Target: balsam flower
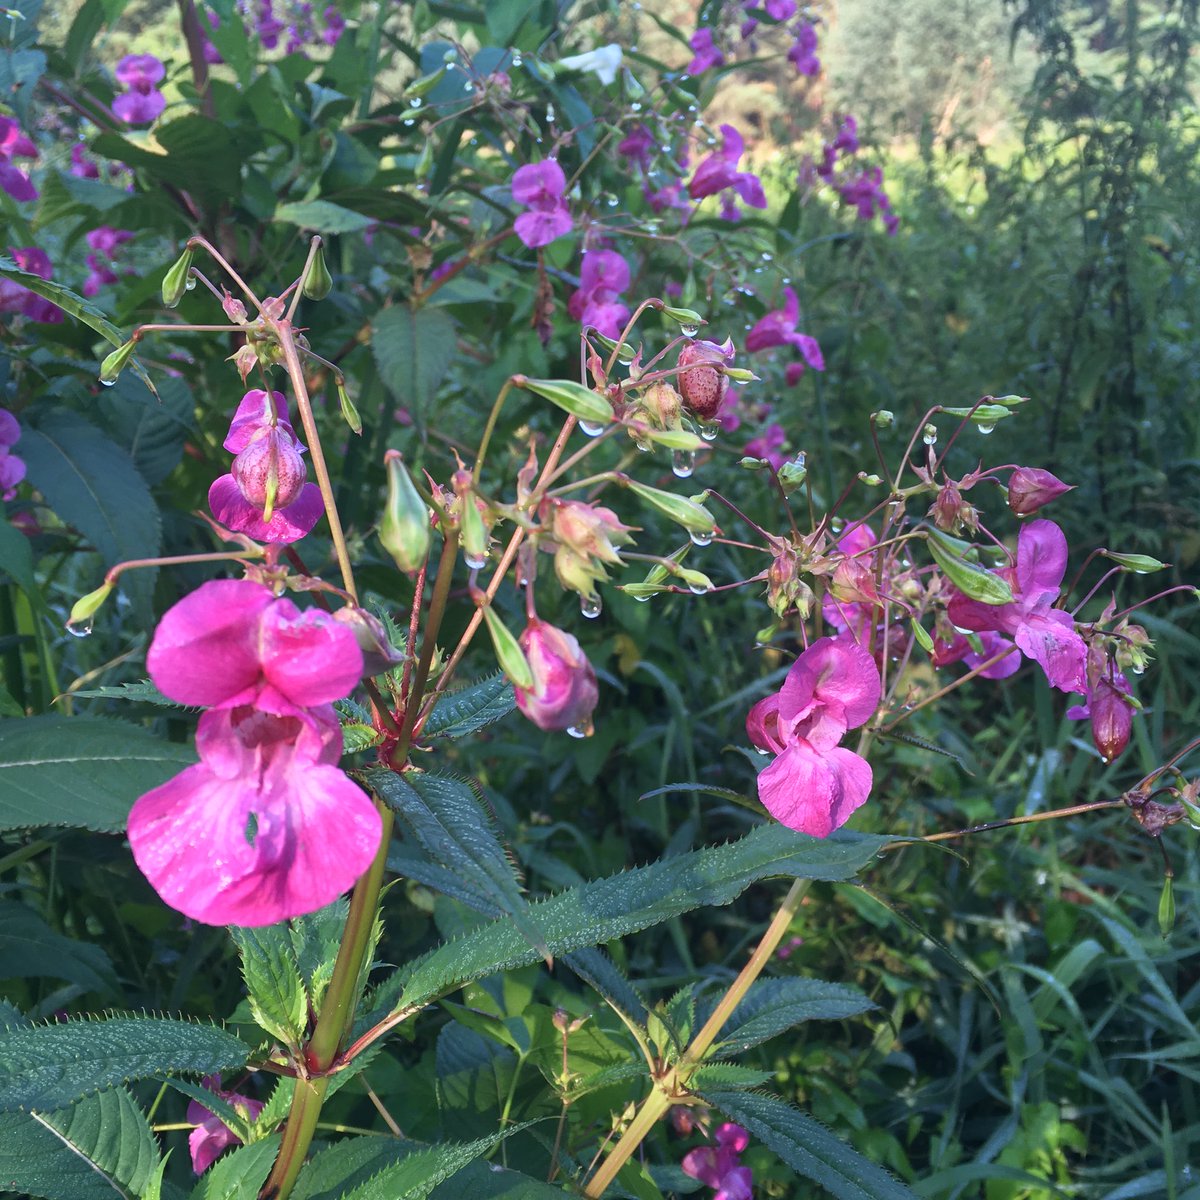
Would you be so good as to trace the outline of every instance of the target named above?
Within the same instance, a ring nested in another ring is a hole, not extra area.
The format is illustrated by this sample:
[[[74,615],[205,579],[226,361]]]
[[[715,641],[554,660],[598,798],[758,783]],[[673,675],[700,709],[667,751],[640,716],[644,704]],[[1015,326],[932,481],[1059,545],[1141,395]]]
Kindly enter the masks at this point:
[[[688,185],[688,192],[692,199],[697,200],[732,188],[747,205],[760,209],[767,208],[767,201],[760,181],[754,173],[738,171],[738,164],[744,151],[744,141],[736,128],[730,125],[721,125],[723,140],[721,150],[709,155],[700,163]]]
[[[716,367],[732,363],[735,356],[735,349],[731,339],[719,344],[708,340],[698,339],[687,341],[681,350],[677,362],[678,370],[677,387],[687,409],[699,419],[706,422],[720,419],[728,397],[729,377]]]
[[[37,146],[21,131],[17,120],[0,116],[0,188],[17,201],[35,200],[39,194],[26,172],[12,163],[15,158],[38,158]]]
[[[795,40],[787,54],[788,60],[793,64],[800,75],[809,77],[816,76],[820,71],[820,61],[816,54],[818,40],[815,26],[810,23],[804,23],[797,29]]]
[[[515,218],[514,229],[521,241],[529,248],[537,248],[548,244],[572,230],[573,220],[565,202],[566,179],[563,170],[556,160],[548,159],[542,162],[523,165],[514,172],[511,184],[513,200],[530,210]]]
[[[574,636],[534,616],[520,636],[519,642],[532,671],[534,683],[531,689],[514,688],[516,704],[524,716],[544,731],[574,730],[590,732],[592,714],[598,699],[598,688],[594,671]]]
[[[96,295],[102,286],[117,282],[118,276],[112,268],[119,257],[119,250],[136,235],[131,231],[118,229],[108,226],[101,226],[87,233],[86,241],[93,252],[86,257],[89,273],[82,287],[83,295],[90,297]]]
[[[591,250],[583,255],[580,288],[568,300],[568,313],[584,325],[592,326],[605,336],[618,339],[629,315],[629,307],[619,301],[619,295],[630,286],[630,268],[620,253],[610,250]]]
[[[687,66],[687,74],[694,76],[700,75],[711,68],[723,65],[725,61],[724,53],[715,46],[712,28],[698,28],[689,39],[689,46],[693,52],[693,57]]]
[[[879,671],[870,654],[858,644],[844,639],[824,638],[813,643],[791,667],[780,692],[757,703],[747,717],[747,734],[757,748],[775,753],[776,759],[758,775],[758,796],[771,815],[788,827],[821,839],[840,826],[867,800],[873,781],[871,767],[862,757],[837,745],[846,732],[867,722],[880,704],[881,686]]]
[[[798,332],[796,328],[799,320],[799,301],[793,288],[787,286],[784,290],[785,303],[783,308],[770,311],[758,320],[747,335],[745,344],[748,351],[754,352],[785,345],[793,346],[800,352],[804,364],[790,364],[800,368],[795,377],[789,367],[788,384],[794,384],[803,373],[805,365],[819,371],[825,370],[825,362],[818,342],[812,336]]]
[[[201,1103],[192,1099],[188,1105],[186,1117],[188,1122],[197,1124],[187,1139],[194,1173],[200,1175],[229,1147],[241,1144],[241,1140],[224,1122]],[[231,1105],[251,1121],[258,1117],[264,1104],[235,1092],[220,1089],[220,1077],[212,1074],[202,1081],[205,1088]]]
[[[0,313],[23,314],[32,320],[47,323],[60,323],[63,319],[62,311],[54,304],[13,280],[0,279]],[[50,279],[54,273],[51,263],[45,252],[35,247],[10,249],[10,254],[21,269],[45,279]]]
[[[1009,604],[989,605],[958,594],[950,602],[947,613],[951,622],[963,630],[1003,632],[1011,637],[1025,656],[1039,663],[1052,686],[1066,692],[1086,692],[1085,664],[1088,648],[1076,630],[1071,614],[1054,607],[1066,569],[1068,552],[1066,537],[1058,526],[1049,520],[1038,520],[1021,527],[1014,566],[996,572],[1010,585],[1015,599]]]
[[[744,455],[765,460],[777,471],[786,463],[788,456],[782,449],[787,436],[781,425],[772,422],[755,438],[748,442],[744,448]]]
[[[7,500],[12,499],[16,493],[16,487],[24,479],[26,472],[26,463],[10,451],[12,447],[18,442],[21,436],[20,426],[15,416],[6,409],[0,409],[0,499]]]
[[[724,1123],[715,1130],[716,1145],[699,1147],[690,1151],[684,1156],[681,1166],[684,1173],[714,1189],[712,1200],[752,1200],[752,1169],[740,1165],[740,1154],[748,1147],[749,1133],[742,1127],[733,1123]]]
[[[120,62],[115,71],[116,78],[127,90],[115,97],[112,106],[113,112],[122,120],[129,124],[148,124],[161,115],[166,105],[166,98],[155,86],[165,78],[165,69],[163,63],[153,55],[127,55]]]
[[[1069,491],[1075,486],[1066,484],[1047,470],[1039,468],[1017,467],[1010,476],[1007,491],[1009,509],[1018,516],[1025,516],[1034,513],[1043,506]]]

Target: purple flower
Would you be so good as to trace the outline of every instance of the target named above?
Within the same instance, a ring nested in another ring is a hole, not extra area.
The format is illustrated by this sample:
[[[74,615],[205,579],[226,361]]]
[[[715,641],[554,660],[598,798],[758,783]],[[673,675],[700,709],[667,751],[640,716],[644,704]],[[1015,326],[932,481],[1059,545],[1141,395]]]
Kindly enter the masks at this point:
[[[810,23],[804,23],[798,28],[795,40],[787,55],[788,60],[793,64],[800,75],[812,77],[820,72],[820,61],[815,52],[818,44],[816,28]]]
[[[792,288],[784,288],[785,308],[768,312],[757,322],[747,335],[745,344],[747,350],[753,352],[784,345],[792,345],[799,350],[806,364],[815,370],[824,371],[825,364],[820,347],[816,339],[808,335],[797,332],[796,328],[799,318],[798,298]],[[789,378],[788,383],[795,382]]]
[[[202,1174],[226,1148],[241,1144],[240,1138],[206,1107],[196,1100],[190,1100],[185,1118],[196,1126],[189,1136],[189,1150],[195,1175]],[[203,1086],[217,1097],[226,1101],[250,1120],[256,1119],[263,1107],[263,1103],[234,1092],[221,1090],[219,1075],[204,1077]]]
[[[97,165],[86,157],[85,147],[80,143],[75,143],[71,150],[71,165],[70,170],[73,175],[82,178],[99,179],[99,170]]]
[[[520,636],[520,645],[526,656],[533,676],[533,685],[530,689],[514,688],[516,704],[522,714],[544,731],[585,730],[591,728],[591,716],[598,699],[598,688],[594,671],[574,636],[534,616]]]
[[[330,4],[323,10],[323,19],[325,26],[321,36],[326,45],[332,46],[336,44],[342,35],[346,27],[346,22],[337,8]]]
[[[0,188],[9,194],[14,200],[25,201],[36,199],[39,194],[26,172],[13,164],[13,158],[37,158],[38,152],[32,141],[23,133],[15,120],[0,116]]]
[[[119,118],[129,124],[147,124],[156,119],[164,111],[166,104],[165,96],[155,86],[165,78],[165,68],[161,61],[153,55],[127,55],[118,65],[115,72],[116,78],[126,87],[126,91],[115,98],[112,105],[113,111]]]
[[[1019,516],[1027,516],[1075,487],[1068,485],[1045,469],[1018,466],[1010,476],[1007,493],[1010,510]]]
[[[566,179],[562,169],[556,160],[548,159],[539,163],[526,164],[515,171],[512,178],[511,188],[514,201],[530,210],[517,217],[514,226],[516,234],[528,248],[538,248],[548,244],[572,230],[573,221],[565,202]]]
[[[1065,536],[1058,526],[1049,520],[1037,520],[1021,527],[1014,566],[996,572],[1009,583],[1015,599],[1010,604],[988,605],[959,594],[947,606],[951,623],[966,630],[1003,632],[1013,638],[1021,653],[1039,663],[1052,686],[1066,692],[1087,692],[1085,669],[1087,647],[1076,630],[1070,613],[1054,607],[1066,569],[1068,549]]]
[[[82,289],[84,296],[94,296],[102,286],[116,282],[118,277],[111,265],[118,256],[117,251],[135,236],[132,231],[120,230],[107,226],[102,226],[87,233],[86,238],[88,244],[94,252],[85,258],[90,271]]]
[[[36,321],[47,323],[60,323],[63,319],[62,312],[57,306],[37,295],[13,280],[0,279],[0,313],[21,313]],[[19,268],[45,279],[52,278],[53,271],[49,258],[43,251],[35,247],[9,249]]]
[[[687,73],[696,76],[713,67],[721,66],[725,61],[724,53],[714,45],[713,32],[710,28],[698,28],[688,42],[695,55],[687,66]]]
[[[798,5],[795,0],[766,0],[764,8],[768,16],[777,21],[781,22],[789,20],[796,13]]]
[[[736,128],[730,125],[721,125],[723,140],[721,149],[705,158],[698,166],[688,186],[688,192],[692,199],[698,200],[731,188],[750,206],[761,209],[768,207],[760,180],[752,172],[739,172],[737,167],[744,150],[744,142]]]
[[[931,658],[934,667],[943,667],[961,660],[972,670],[993,658],[1007,647],[1010,653],[990,667],[980,672],[980,677],[992,680],[1007,679],[1020,668],[1021,654],[1009,639],[993,631],[985,631],[978,634],[978,639],[982,649],[981,653],[974,650],[970,641],[965,635],[956,632],[950,642],[936,637]]]
[[[629,308],[619,300],[619,295],[630,286],[630,268],[621,255],[612,250],[594,250],[584,253],[579,289],[569,298],[568,311],[571,316],[585,325],[595,327],[603,336],[618,339],[629,316]]]
[[[788,455],[781,450],[786,440],[786,433],[778,423],[771,423],[757,437],[748,442],[744,448],[744,455],[768,461],[777,472],[787,461]]]
[[[1090,719],[1093,741],[1105,762],[1111,762],[1126,749],[1131,734],[1134,705],[1130,698],[1131,688],[1125,675],[1106,660],[1103,674],[1086,691],[1086,704],[1068,708],[1066,715],[1070,720]]]
[[[833,151],[848,154],[855,154],[859,148],[856,118],[852,115],[847,115],[843,120],[833,141],[830,145]]]
[[[617,146],[618,154],[638,164],[644,171],[648,169],[652,152],[656,144],[653,136],[645,125],[637,124],[631,129]]]
[[[21,431],[19,423],[14,415],[6,409],[0,409],[0,499],[7,500],[14,498],[17,485],[25,478],[26,466],[23,460],[11,453],[11,448],[20,439]]]
[[[681,1165],[684,1173],[714,1189],[712,1200],[752,1200],[752,1169],[740,1165],[740,1154],[748,1146],[749,1136],[744,1128],[733,1123],[724,1123],[716,1129],[716,1146],[703,1146],[690,1151],[685,1155]]]

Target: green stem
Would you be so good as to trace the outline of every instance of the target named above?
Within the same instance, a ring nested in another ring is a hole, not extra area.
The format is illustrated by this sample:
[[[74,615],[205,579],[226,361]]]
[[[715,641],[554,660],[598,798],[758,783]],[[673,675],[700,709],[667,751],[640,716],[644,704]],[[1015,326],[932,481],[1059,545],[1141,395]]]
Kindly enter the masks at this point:
[[[297,1078],[290,1112],[284,1131],[280,1152],[269,1177],[260,1193],[260,1200],[284,1200],[289,1195],[304,1164],[306,1152],[315,1132],[324,1097],[329,1085],[329,1077]]]

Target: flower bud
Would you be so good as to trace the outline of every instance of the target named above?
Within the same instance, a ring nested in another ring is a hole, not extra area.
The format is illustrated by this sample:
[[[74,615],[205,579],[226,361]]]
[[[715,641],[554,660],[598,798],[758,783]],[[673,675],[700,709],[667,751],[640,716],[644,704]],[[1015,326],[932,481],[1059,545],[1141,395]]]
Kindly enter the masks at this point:
[[[106,386],[113,385],[132,356],[136,343],[131,339],[106,356],[102,362],[99,374],[99,381]]]
[[[67,630],[80,635],[90,633],[95,615],[105,602],[114,589],[114,585],[106,582],[99,588],[80,598],[73,606],[67,622]]]
[[[178,305],[186,292],[194,252],[189,246],[167,272],[162,283],[162,299],[165,306],[173,309]]]
[[[524,716],[545,731],[573,730],[588,734],[591,730],[591,716],[599,697],[595,673],[574,636],[535,617],[529,623],[519,640],[532,673],[531,687],[515,689],[516,704]]]
[[[1029,515],[1067,491],[1073,490],[1074,485],[1067,485],[1045,469],[1018,467],[1012,472],[1008,487],[1008,503],[1012,512],[1019,516]]]
[[[683,399],[675,388],[664,380],[651,385],[641,397],[642,404],[658,426],[663,429],[679,427],[682,411]]]
[[[333,286],[333,280],[326,265],[322,246],[318,246],[315,254],[307,272],[302,287],[302,294],[310,300],[319,301],[328,296]]]
[[[529,662],[523,649],[523,644],[518,641],[489,604],[482,609],[499,665],[516,688],[519,697],[521,689],[529,689],[535,687],[535,679]]]
[[[688,342],[681,350],[678,361],[678,389],[687,408],[701,420],[715,420],[719,415],[729,387],[729,380],[711,364],[724,364],[732,361],[734,355],[733,344],[728,340],[722,345],[702,340]]]
[[[590,389],[574,381],[529,379],[523,376],[513,376],[513,382],[517,385],[547,399],[566,412],[591,425],[605,426],[611,422],[613,417],[612,406],[606,399]]]
[[[380,541],[401,570],[411,573],[417,571],[424,565],[430,550],[432,538],[429,509],[417,491],[399,453],[390,450],[384,458],[388,479],[388,494],[386,507],[378,529]]]
[[[1111,762],[1125,750],[1128,744],[1132,727],[1133,705],[1128,693],[1128,684],[1123,675],[1118,675],[1115,680],[1102,678],[1091,693],[1089,704],[1093,741],[1105,762]]]
[[[226,289],[222,303],[222,308],[226,316],[235,324],[245,324],[247,320],[247,311],[244,303],[240,300],[235,298]]]
[[[947,532],[956,532],[964,527],[973,532],[978,529],[978,514],[974,506],[964,500],[957,484],[950,480],[940,488],[934,503],[930,508],[927,515],[931,517],[938,528]]]
[[[361,418],[356,407],[349,396],[345,384],[344,378],[339,376],[336,380],[336,387],[341,414],[343,418],[356,436],[362,434],[362,425]]]
[[[357,606],[345,606],[333,614],[334,620],[349,627],[353,632],[363,656],[365,677],[372,677],[385,673],[404,660],[404,654],[390,643],[384,624],[371,613]]]
[[[689,499],[630,480],[627,485],[632,491],[668,518],[692,533],[710,537],[717,529],[715,518],[703,505],[694,500]]]
[[[245,499],[263,510],[263,520],[269,522],[274,512],[291,504],[297,499],[306,480],[306,468],[294,435],[279,426],[268,427],[233,459],[231,473]]]

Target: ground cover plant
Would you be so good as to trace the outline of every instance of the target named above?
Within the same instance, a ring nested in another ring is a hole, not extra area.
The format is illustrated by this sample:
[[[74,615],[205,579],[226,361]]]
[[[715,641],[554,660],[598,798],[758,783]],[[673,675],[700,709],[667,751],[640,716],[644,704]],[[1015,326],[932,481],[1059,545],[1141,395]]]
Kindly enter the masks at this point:
[[[0,1188],[46,1198],[709,1196],[1194,1196],[1196,981],[1195,589],[1194,136],[1186,71],[1196,15],[1190,4],[1099,14],[1038,1],[1008,14],[1034,72],[1021,151],[992,157],[944,118],[892,161],[821,63],[835,14],[785,1],[690,5],[180,3],[178,9],[93,0],[58,13],[21,0],[0,37],[0,185],[8,251],[0,260],[0,838]]]

